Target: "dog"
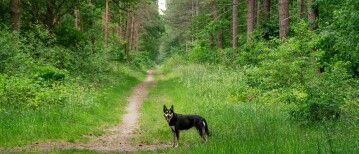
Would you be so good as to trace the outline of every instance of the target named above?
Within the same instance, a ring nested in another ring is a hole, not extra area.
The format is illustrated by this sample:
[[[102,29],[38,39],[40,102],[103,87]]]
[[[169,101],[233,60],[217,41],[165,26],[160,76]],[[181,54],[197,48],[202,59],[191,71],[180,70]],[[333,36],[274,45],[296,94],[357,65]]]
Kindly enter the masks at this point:
[[[207,142],[206,135],[210,136],[210,133],[208,129],[208,124],[204,118],[198,115],[188,115],[178,114],[174,112],[174,108],[173,104],[169,110],[164,104],[163,108],[164,116],[173,133],[173,147],[177,147],[178,146],[179,134],[180,130],[186,130],[191,128],[194,127],[198,130],[200,136],[201,136],[203,143]]]

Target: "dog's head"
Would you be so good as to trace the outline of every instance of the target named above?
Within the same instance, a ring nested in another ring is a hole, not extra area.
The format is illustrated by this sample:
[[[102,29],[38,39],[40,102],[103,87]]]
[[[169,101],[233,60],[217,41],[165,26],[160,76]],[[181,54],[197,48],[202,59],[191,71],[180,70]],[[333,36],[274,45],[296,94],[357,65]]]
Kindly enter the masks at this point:
[[[165,104],[163,107],[164,116],[167,122],[169,123],[173,117],[174,115],[174,109],[173,104],[169,110],[166,106]]]

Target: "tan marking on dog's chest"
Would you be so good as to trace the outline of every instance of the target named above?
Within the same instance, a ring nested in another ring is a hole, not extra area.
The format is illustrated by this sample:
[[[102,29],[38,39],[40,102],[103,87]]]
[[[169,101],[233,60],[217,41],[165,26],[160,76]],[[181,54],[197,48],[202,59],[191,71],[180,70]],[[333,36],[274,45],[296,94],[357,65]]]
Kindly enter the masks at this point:
[[[175,126],[170,126],[173,131],[175,131]]]

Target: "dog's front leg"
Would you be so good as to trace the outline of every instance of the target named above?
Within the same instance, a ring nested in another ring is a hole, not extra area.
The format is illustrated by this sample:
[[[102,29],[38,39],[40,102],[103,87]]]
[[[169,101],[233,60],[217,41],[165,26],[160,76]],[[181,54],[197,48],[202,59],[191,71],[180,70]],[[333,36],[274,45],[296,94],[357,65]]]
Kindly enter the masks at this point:
[[[178,147],[179,137],[179,130],[175,130],[175,134],[176,144],[175,143],[174,147]]]
[[[176,144],[177,137],[176,136],[176,132],[174,130],[173,135],[173,147],[178,147],[178,140]]]

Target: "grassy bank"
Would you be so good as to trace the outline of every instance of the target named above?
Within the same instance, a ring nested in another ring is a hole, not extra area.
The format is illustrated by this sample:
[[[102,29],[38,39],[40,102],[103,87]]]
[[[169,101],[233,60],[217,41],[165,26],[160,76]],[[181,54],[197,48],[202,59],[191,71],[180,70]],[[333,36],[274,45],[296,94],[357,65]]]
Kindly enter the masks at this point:
[[[114,67],[113,70],[95,76],[91,79],[75,81],[64,81],[64,89],[72,95],[66,96],[66,101],[62,104],[47,105],[41,108],[3,109],[0,113],[0,146],[11,146],[28,144],[36,142],[51,141],[59,140],[73,142],[82,141],[86,142],[88,139],[82,135],[86,134],[99,135],[104,127],[108,126],[114,123],[118,123],[120,119],[120,115],[124,113],[123,109],[126,103],[126,98],[130,93],[131,88],[144,79],[144,74],[139,71],[133,71],[130,67]],[[62,93],[57,94],[61,95]]]
[[[246,84],[246,77],[239,69],[237,71],[220,67],[214,67],[210,68],[199,65],[178,65],[178,63],[173,63],[174,65],[167,65],[161,70],[166,73],[164,79],[159,81],[158,86],[152,91],[142,107],[141,128],[137,131],[141,131],[142,137],[137,140],[152,144],[161,143],[170,143],[172,139],[171,130],[167,125],[163,116],[162,108],[165,103],[168,107],[173,104],[177,113],[190,114],[200,114],[206,118],[212,135],[207,144],[202,144],[201,139],[195,129],[181,132],[179,148],[174,148],[158,151],[165,153],[359,153],[358,129],[358,124],[343,117],[337,120],[324,122],[315,122],[305,125],[292,119],[289,113],[294,106],[291,104],[276,102],[275,97],[264,94],[255,98],[257,101],[242,101],[244,96],[247,100],[251,100],[254,94],[259,95]]]

